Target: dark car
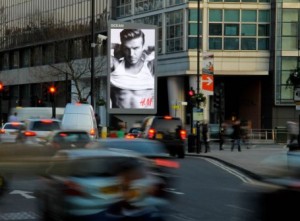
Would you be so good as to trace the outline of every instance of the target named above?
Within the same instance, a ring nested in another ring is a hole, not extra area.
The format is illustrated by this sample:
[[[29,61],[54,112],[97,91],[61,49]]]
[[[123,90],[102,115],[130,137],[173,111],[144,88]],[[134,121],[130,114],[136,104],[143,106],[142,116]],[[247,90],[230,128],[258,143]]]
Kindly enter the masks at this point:
[[[163,142],[167,148],[171,156],[178,156],[178,158],[185,158],[185,142],[187,135],[186,131],[183,127],[183,124],[181,119],[177,117],[165,116],[151,116],[144,119],[142,123],[140,137],[148,139],[157,140]]]

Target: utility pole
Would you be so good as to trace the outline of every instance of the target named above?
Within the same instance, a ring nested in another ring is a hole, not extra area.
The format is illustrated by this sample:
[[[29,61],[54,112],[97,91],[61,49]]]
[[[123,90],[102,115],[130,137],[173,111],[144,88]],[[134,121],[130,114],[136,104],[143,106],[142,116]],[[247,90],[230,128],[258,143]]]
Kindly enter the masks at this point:
[[[200,48],[201,50],[200,43],[200,6],[200,0],[198,0],[197,3],[197,96],[200,92]],[[200,123],[201,122],[197,121],[196,126],[196,148],[197,152],[201,152],[200,129]],[[199,104],[197,101],[197,108],[199,108]]]

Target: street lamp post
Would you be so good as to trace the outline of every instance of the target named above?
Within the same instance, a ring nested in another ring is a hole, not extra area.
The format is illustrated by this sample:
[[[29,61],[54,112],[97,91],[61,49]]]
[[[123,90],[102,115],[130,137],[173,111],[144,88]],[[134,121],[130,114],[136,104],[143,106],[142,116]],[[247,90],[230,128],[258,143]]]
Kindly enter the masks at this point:
[[[94,81],[95,63],[95,49],[96,45],[95,40],[95,0],[91,0],[91,71],[90,88],[91,104],[94,109]]]

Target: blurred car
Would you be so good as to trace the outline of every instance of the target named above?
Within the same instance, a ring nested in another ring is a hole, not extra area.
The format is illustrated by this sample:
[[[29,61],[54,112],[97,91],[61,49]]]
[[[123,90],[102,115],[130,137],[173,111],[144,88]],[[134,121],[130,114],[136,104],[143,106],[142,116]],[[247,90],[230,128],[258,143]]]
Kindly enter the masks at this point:
[[[182,119],[176,117],[166,116],[151,116],[144,118],[142,123],[141,130],[139,137],[153,140],[157,140],[165,144],[171,156],[178,156],[178,158],[185,158],[185,141],[187,137],[186,131],[183,127]]]
[[[133,138],[139,137],[139,136],[141,132],[141,128],[139,127],[133,127],[132,129],[131,127],[126,135],[128,137],[135,137]]]
[[[105,149],[74,149],[70,150],[61,150],[57,152],[39,185],[36,195],[38,199],[38,207],[44,220],[102,220],[97,216],[101,216],[109,207],[120,202],[125,202],[133,208],[138,209],[150,207],[159,207],[163,205],[167,205],[169,201],[159,198],[156,194],[159,192],[160,180],[148,173],[148,164],[145,159],[128,151]],[[132,174],[127,171],[133,168],[137,170],[131,170]],[[133,171],[139,171],[138,174]]]
[[[36,118],[34,119],[28,119],[24,121],[24,126],[20,127],[16,138],[16,142],[21,143],[34,143],[45,142],[52,131],[61,129],[61,121],[57,119],[44,119]]]
[[[47,141],[45,144],[46,146],[51,148],[54,150],[66,149],[79,148],[84,148],[86,144],[87,144],[92,141],[92,139],[86,130],[55,130],[57,131],[52,131],[48,137]]]
[[[11,142],[16,142],[16,136],[17,138],[18,131],[23,125],[24,127],[24,123],[20,122],[8,122],[3,125],[3,126],[0,130],[0,142],[4,143]]]
[[[105,139],[100,139],[86,146],[89,148],[114,148],[133,151],[138,153],[142,156],[146,158],[150,159],[152,165],[151,169],[154,174],[165,181],[164,187],[163,187],[166,197],[168,189],[173,188],[173,183],[176,179],[174,170],[180,167],[179,163],[173,160],[170,156],[164,144],[158,141],[138,138],[133,139],[123,138],[109,138]]]

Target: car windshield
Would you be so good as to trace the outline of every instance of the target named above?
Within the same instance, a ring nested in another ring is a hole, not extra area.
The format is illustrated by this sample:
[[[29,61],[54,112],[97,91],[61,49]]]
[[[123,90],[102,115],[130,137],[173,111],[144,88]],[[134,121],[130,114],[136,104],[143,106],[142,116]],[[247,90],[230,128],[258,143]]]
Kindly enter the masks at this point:
[[[60,129],[60,125],[59,122],[55,121],[34,121],[31,130],[38,131],[51,131]]]

